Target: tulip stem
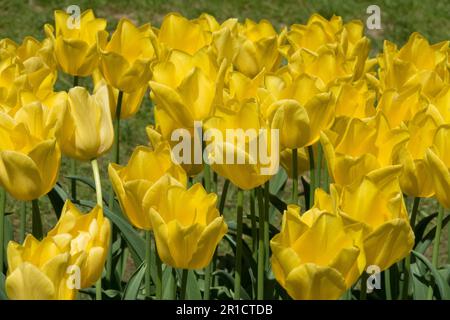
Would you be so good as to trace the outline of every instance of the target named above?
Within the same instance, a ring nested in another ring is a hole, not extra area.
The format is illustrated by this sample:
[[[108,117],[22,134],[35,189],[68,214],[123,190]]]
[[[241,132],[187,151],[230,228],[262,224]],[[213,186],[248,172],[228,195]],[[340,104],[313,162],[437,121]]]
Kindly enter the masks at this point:
[[[320,142],[318,144],[318,155],[317,164],[316,177],[316,182],[318,187],[320,188],[321,186],[321,177],[323,152]]]
[[[391,283],[390,274],[390,270],[388,269],[387,268],[384,272],[385,288],[386,296],[386,300],[392,300]]]
[[[310,169],[310,184],[309,203],[309,208],[311,208],[312,207],[314,203],[315,183],[315,174],[314,155],[313,146],[308,146],[308,150]]]
[[[270,181],[267,181],[264,186],[264,195],[265,199],[264,204],[264,251],[266,254],[264,255],[265,263],[265,269],[268,270],[269,268],[269,254],[270,256],[269,249],[269,218],[270,196]]]
[[[151,287],[151,242],[152,244],[151,235],[151,231],[147,230],[145,232],[145,259],[146,263],[145,284],[145,294],[146,296],[150,301],[151,295],[150,291]]]
[[[254,253],[257,253],[257,249],[258,241],[257,243],[258,236],[257,232],[256,215],[255,196],[255,189],[252,189],[250,193],[250,207],[251,221],[252,241],[252,248]]]
[[[95,184],[96,189],[96,193],[97,205],[101,208],[103,208],[103,200],[101,182],[99,168],[97,159],[93,159],[91,162]],[[100,276],[96,283],[96,300],[102,300],[102,279],[101,274]],[[113,246],[110,242],[109,247]]]
[[[440,241],[441,235],[443,218],[444,214],[444,208],[441,204],[439,208],[436,225],[436,229],[433,248],[432,259],[432,263],[433,267],[438,268],[439,256]],[[427,296],[428,300],[432,300],[433,296],[433,289],[431,285],[428,289],[428,294]]]
[[[2,188],[0,186],[0,273],[3,273],[4,267],[4,222],[5,216],[6,196],[6,191]]]
[[[188,271],[187,269],[183,269],[182,271],[181,286],[180,300],[185,300],[186,298],[187,279],[188,275]]]
[[[223,186],[222,191],[222,192],[219,205],[219,212],[222,216],[224,208],[225,207],[226,199],[230,183],[231,182],[227,179],[226,179]]]
[[[401,300],[406,299],[408,298],[409,290],[409,284],[411,264],[411,256],[409,255],[405,258],[404,263],[404,280],[403,287],[401,295]],[[415,226],[415,222],[417,215],[419,207],[420,201],[420,197],[415,197],[414,200],[410,218],[410,224],[412,229],[414,230]]]
[[[43,236],[43,229],[41,217],[41,213],[40,212],[38,199],[34,199],[36,200],[32,200],[32,233],[35,238],[39,240],[41,240]]]
[[[20,217],[19,236],[19,240],[22,244],[25,238],[26,220],[26,209],[27,211],[26,201],[21,201],[20,213]]]
[[[159,300],[163,299],[162,298],[162,263],[160,258],[158,252],[156,244],[156,238],[154,241],[154,245],[155,259],[156,269],[157,273],[156,274],[157,276],[155,281],[156,293],[156,298]]]
[[[243,190],[239,188],[237,194],[237,215],[236,220],[237,218],[236,242],[236,262],[234,288],[234,300],[240,300],[241,279],[242,259],[242,247],[243,243],[242,242],[243,220]]]
[[[75,202],[77,201],[77,183],[76,179],[72,178],[71,181],[71,191],[72,201]],[[75,159],[71,159],[70,162],[71,169],[70,173],[74,178],[77,174],[77,163]],[[73,79],[73,87],[74,87],[78,86],[79,78],[78,76],[74,76]]]
[[[259,228],[258,249],[257,272],[257,300],[264,300],[264,261],[265,257],[264,246],[264,227],[263,229],[264,221],[264,215],[263,194],[263,190],[259,188],[257,190],[258,203],[259,215]]]
[[[297,204],[298,204],[298,155],[297,148],[293,148],[295,149],[292,149],[292,203]]]
[[[119,91],[116,109],[114,132],[114,140],[113,151],[114,159],[115,163],[120,164],[120,120],[122,104],[123,96],[123,91]]]

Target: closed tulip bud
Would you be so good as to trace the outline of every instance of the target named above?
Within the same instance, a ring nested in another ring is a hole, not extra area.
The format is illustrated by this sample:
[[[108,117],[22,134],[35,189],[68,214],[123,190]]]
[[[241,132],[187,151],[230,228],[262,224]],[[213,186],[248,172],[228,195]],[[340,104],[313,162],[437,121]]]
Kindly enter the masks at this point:
[[[339,215],[328,212],[326,206],[320,209],[320,205],[317,201],[315,207],[300,216],[300,207],[290,204],[283,214],[281,230],[270,242],[272,253],[272,269],[276,279],[292,298],[302,300],[320,300],[337,299],[355,283],[365,266],[365,259],[363,251],[348,231]],[[325,202],[329,201],[325,196],[318,196]]]
[[[60,238],[46,237],[40,242],[31,235],[27,235],[23,245],[11,241],[8,245],[7,253],[8,261],[8,274],[5,283],[5,288],[9,299],[16,300],[72,300],[76,298],[76,288],[69,278],[71,274],[71,269],[75,267],[80,267],[86,256],[85,252],[80,252],[75,255],[71,256],[69,252],[70,248],[70,238]]]
[[[23,107],[15,114],[13,118],[1,112],[0,114],[0,183],[15,199],[27,201],[36,199],[50,191],[57,181],[61,158],[61,152],[54,136],[54,132],[58,122],[56,110],[47,107],[39,103],[33,103]]]
[[[124,92],[122,96],[122,102],[120,112],[120,118],[125,119],[129,118],[135,115],[139,110],[142,103],[143,98],[148,88],[147,83],[144,86],[137,89],[136,91],[128,93]],[[119,93],[119,90],[107,84],[100,72],[97,69],[93,74],[94,86],[95,84],[94,93],[105,85],[107,86],[109,101],[109,105],[111,113],[111,116],[113,119],[117,117],[117,105]]]
[[[414,197],[431,197],[434,193],[432,178],[426,165],[425,160],[426,150],[432,146],[434,136],[439,125],[442,124],[442,119],[438,111],[433,105],[429,105],[427,108],[417,113],[408,125],[409,136],[409,140],[399,146],[393,153],[393,163],[399,164],[403,165],[402,169],[402,173],[399,178],[400,185],[403,192],[408,195]]]
[[[87,288],[93,285],[101,276],[106,259],[107,254],[110,243],[110,234],[111,230],[110,221],[103,216],[103,210],[97,206],[90,212],[86,214],[81,213],[75,205],[71,202],[67,201],[63,208],[58,222],[54,228],[48,232],[48,237],[52,237],[57,239],[64,238],[70,239],[70,256],[76,256],[83,253],[87,256],[80,265],[80,282],[81,288]]]
[[[382,270],[386,270],[393,264],[409,255],[414,245],[414,234],[411,228],[402,193],[398,182],[401,166],[391,166],[369,172],[363,179],[343,188],[341,192],[339,207],[341,211],[340,214],[343,218],[346,225],[362,225],[361,241],[363,242],[367,265],[376,265]]]
[[[444,208],[450,208],[450,196],[449,192],[450,188],[450,144],[449,146],[450,138],[450,125],[444,124],[437,129],[433,142],[432,148],[427,149],[425,159],[427,166],[432,178],[435,195]]]
[[[108,43],[105,34],[99,34],[98,40],[98,44],[100,55],[100,69],[108,84],[117,89],[124,92],[134,92],[140,88],[144,87],[150,79],[151,75],[150,64],[155,57],[155,54],[151,39],[154,35],[150,25],[146,24],[140,27],[136,27],[129,19],[122,18]]]
[[[123,166],[115,164],[110,164],[108,170],[110,179],[115,192],[117,196],[123,212],[128,218],[133,225],[141,229],[148,230],[152,229],[149,213],[150,207],[157,205],[159,198],[164,198],[168,187],[171,185],[186,185],[187,181],[186,173],[180,166],[172,162],[170,148],[167,143],[161,143],[153,151],[151,148],[140,146],[135,149],[127,165]]]
[[[216,247],[228,229],[227,225],[217,209],[216,204],[217,198],[216,194],[208,194],[200,184],[196,184],[187,190],[181,186],[170,186],[166,195],[160,198],[160,202],[156,208],[150,208],[150,218],[156,241],[157,251],[162,261],[168,265],[175,268],[192,269],[200,269],[205,267],[210,263]]]
[[[378,113],[376,116],[365,121],[355,118],[337,118],[332,128],[321,133],[321,141],[327,161],[328,169],[334,181],[338,185],[347,185],[361,179],[368,173],[376,169],[385,167],[393,164],[393,151],[406,141],[409,136],[408,132],[405,128],[401,129],[391,129],[388,124],[386,119],[382,113]]]
[[[210,133],[205,151],[212,169],[220,175],[228,179],[241,189],[249,190],[261,185],[268,181],[278,168],[278,141],[272,138],[272,134],[270,129],[261,117],[258,111],[257,104],[250,101],[240,104],[238,103],[231,107],[218,109],[215,116],[207,120],[204,125],[205,131]],[[230,136],[228,129],[238,129],[233,132],[234,137]]]
[[[108,92],[106,86],[102,86],[92,96],[84,87],[76,87],[69,90],[68,97],[68,102],[67,106],[63,112],[63,124],[56,134],[63,153],[69,157],[83,161],[90,161],[99,157],[109,151],[113,143],[114,137],[114,133],[110,110]]]
[[[107,23],[105,19],[96,18],[92,10],[87,10],[81,14],[78,26],[74,24],[72,27],[67,23],[73,19],[67,12],[56,10],[54,14],[55,18],[55,29],[50,25],[45,25],[45,30],[47,37],[51,39],[53,43],[55,56],[59,68],[69,75],[76,76],[90,76],[96,67],[97,68],[99,59],[96,42],[97,34],[101,33],[103,38],[108,36],[105,30]]]

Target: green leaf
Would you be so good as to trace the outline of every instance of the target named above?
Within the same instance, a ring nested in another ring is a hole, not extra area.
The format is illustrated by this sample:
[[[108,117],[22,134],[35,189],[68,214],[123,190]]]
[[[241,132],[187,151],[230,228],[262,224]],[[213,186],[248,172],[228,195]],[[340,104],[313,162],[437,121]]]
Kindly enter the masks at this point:
[[[424,263],[429,270],[430,270],[433,277],[436,285],[437,285],[441,299],[446,300],[450,298],[449,291],[450,290],[449,286],[445,281],[442,276],[439,272],[431,263],[425,256],[420,253],[413,250],[412,253],[415,256],[423,263]]]
[[[6,293],[5,286],[5,276],[4,274],[0,272],[0,300],[8,300]]]
[[[163,286],[163,299],[166,300],[174,300],[176,297],[176,290],[175,288],[176,284],[176,280],[173,273],[173,269],[171,267],[167,267],[163,272],[162,280]]]
[[[186,299],[189,300],[202,300],[202,296],[200,288],[198,283],[199,281],[194,271],[189,269],[188,274],[186,290]],[[182,275],[182,270],[177,270],[177,273],[180,280]]]
[[[136,270],[131,277],[125,289],[123,297],[123,300],[136,300],[137,297],[139,293],[141,285],[147,270],[147,265],[143,262]]]
[[[428,288],[427,281],[416,263],[412,264],[411,265],[412,280],[413,294],[413,298],[416,300],[426,300],[427,298]]]
[[[270,194],[269,197],[270,203],[281,213],[283,213],[287,208],[287,204],[282,200],[280,198],[273,194]]]
[[[428,225],[437,215],[439,213],[435,212],[425,217],[418,222],[414,229],[415,241],[415,245],[416,245],[423,240],[423,236]]]
[[[47,195],[51,203],[57,217],[59,219],[60,216],[66,200],[70,198],[58,182],[53,188]]]
[[[270,181],[269,192],[273,194],[278,194],[278,192],[282,189],[286,182],[288,178],[288,176],[286,172],[283,168],[280,167],[280,171],[279,169],[278,172]]]

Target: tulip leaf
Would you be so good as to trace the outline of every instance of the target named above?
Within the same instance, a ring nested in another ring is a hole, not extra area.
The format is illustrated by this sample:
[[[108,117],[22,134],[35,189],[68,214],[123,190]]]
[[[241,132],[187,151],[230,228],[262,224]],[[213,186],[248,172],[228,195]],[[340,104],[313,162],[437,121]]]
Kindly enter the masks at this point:
[[[66,175],[65,177],[71,180],[79,181],[80,182],[84,184],[90,188],[94,191],[96,191],[95,183],[93,179],[88,178],[81,176]],[[107,203],[106,193],[103,197],[103,201],[106,203]]]
[[[123,300],[136,300],[138,296],[141,286],[143,280],[147,270],[147,267],[144,261],[135,271],[129,280],[129,281],[125,289],[123,297]]]
[[[287,208],[287,204],[282,200],[278,197],[276,195],[270,194],[269,197],[270,203],[281,213],[283,213]]]
[[[288,178],[286,171],[282,168],[281,167],[279,171],[278,169],[278,173],[270,180],[270,183],[269,190],[271,194],[278,194],[278,192],[282,189],[286,182]]]
[[[4,274],[0,272],[0,300],[8,300],[6,293],[5,286],[5,276]]]
[[[428,281],[426,280],[417,263],[413,263],[415,264],[411,264],[412,283],[413,293],[413,298],[416,300],[425,300],[427,299],[428,287]]]
[[[175,273],[173,272],[173,268],[169,267],[166,267],[163,271],[162,281],[163,285],[163,299],[166,300],[175,300],[176,298],[177,285],[176,280]]]
[[[414,229],[415,239],[415,245],[417,245],[423,238],[423,236],[428,225],[437,215],[439,213],[435,212],[425,217],[418,222]]]
[[[425,240],[433,240],[435,238],[436,226],[432,227],[423,238]],[[441,227],[444,228],[450,220],[450,215],[449,215],[443,219]]]
[[[188,274],[186,289],[186,300],[202,300],[202,296],[201,291],[199,285],[199,281],[194,271],[189,269]],[[180,280],[182,276],[182,271],[177,269],[177,273]]]
[[[420,253],[413,250],[412,253],[415,256],[423,263],[426,265],[426,266],[430,271],[433,277],[434,281],[438,288],[441,299],[448,299],[450,298],[449,291],[450,290],[449,286],[443,278],[441,274],[439,272],[431,263],[425,256]]]
[[[58,220],[60,216],[66,200],[70,198],[58,182],[48,194],[47,192],[47,197],[48,197],[54,210]]]

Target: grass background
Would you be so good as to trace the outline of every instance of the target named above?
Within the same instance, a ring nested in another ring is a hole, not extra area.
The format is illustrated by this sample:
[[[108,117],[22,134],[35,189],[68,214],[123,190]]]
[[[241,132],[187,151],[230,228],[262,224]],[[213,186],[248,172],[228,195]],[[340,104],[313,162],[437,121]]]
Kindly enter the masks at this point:
[[[368,16],[366,10],[369,5],[375,4],[380,7],[382,29],[366,32],[372,41],[372,57],[381,51],[384,38],[403,46],[411,33],[417,31],[426,36],[432,43],[450,39],[450,0],[441,1],[405,0],[401,1],[385,0],[380,1],[370,0],[343,0],[339,1],[323,0],[251,0],[247,1],[237,0],[200,0],[194,1],[172,0],[167,1],[155,0],[125,0],[117,1],[95,0],[66,0],[62,1],[52,0],[0,0],[0,38],[10,38],[17,42],[30,35],[40,39],[44,38],[43,27],[45,23],[53,23],[53,10],[63,9],[72,4],[79,5],[82,11],[90,8],[94,9],[96,15],[108,19],[108,30],[113,30],[120,17],[126,17],[139,24],[149,22],[158,27],[167,13],[174,11],[179,12],[189,18],[194,18],[204,12],[214,15],[220,22],[233,16],[241,19],[250,18],[255,20],[268,19],[278,28],[295,23],[305,23],[310,15],[316,12],[328,18],[334,14],[342,16],[345,21],[359,19],[365,22]],[[122,150],[122,162],[126,161],[136,145],[146,144],[145,126],[152,122],[151,104],[147,95],[139,113],[131,119],[124,121],[121,136]],[[71,79],[62,75],[56,86],[56,90],[68,90],[71,85]],[[44,222],[47,230],[55,223],[54,215],[48,214]],[[434,201],[426,201],[423,207],[425,211],[434,211],[436,207]],[[107,185],[106,170],[107,158],[100,162],[105,185]],[[81,188],[82,196],[94,200],[95,195],[89,190]],[[90,176],[90,168],[87,163],[80,166],[81,174]],[[45,196],[41,201],[44,212],[50,213],[51,209]],[[10,200],[8,204],[8,211],[13,212],[18,211],[18,204]],[[67,174],[68,162],[64,161],[61,176]],[[89,85],[88,79],[81,79],[81,85]],[[13,224],[19,223],[14,217],[11,220]],[[446,254],[441,259],[445,260]]]

